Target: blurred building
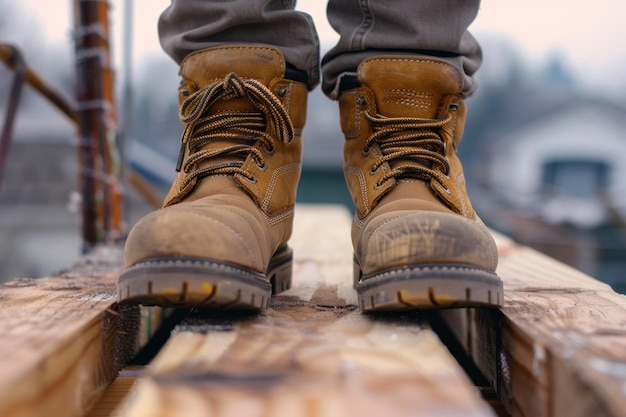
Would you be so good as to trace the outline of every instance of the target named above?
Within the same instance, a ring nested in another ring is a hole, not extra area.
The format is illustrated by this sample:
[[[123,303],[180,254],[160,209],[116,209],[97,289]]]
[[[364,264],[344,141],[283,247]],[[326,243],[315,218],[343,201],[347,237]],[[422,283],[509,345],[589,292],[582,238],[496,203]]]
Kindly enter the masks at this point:
[[[515,240],[531,246],[612,284],[619,291],[626,291],[626,236],[626,165],[622,162],[626,151],[626,109],[606,100],[570,92],[553,91],[554,94],[538,94],[521,98],[513,105],[514,111],[495,121],[482,145],[480,178],[482,191],[477,202],[482,213],[493,226],[512,236]]]

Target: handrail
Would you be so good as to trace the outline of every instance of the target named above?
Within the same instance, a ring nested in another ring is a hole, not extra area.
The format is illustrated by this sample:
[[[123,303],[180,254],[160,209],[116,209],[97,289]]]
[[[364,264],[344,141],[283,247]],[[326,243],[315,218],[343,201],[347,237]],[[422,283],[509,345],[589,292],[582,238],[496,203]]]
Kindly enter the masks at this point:
[[[18,49],[10,45],[0,44],[0,59],[8,65],[15,73],[14,80],[11,86],[5,119],[0,138],[0,189],[2,185],[6,162],[8,156],[12,138],[12,134],[15,117],[21,96],[21,90],[23,86],[25,78],[26,66],[23,58]]]
[[[8,68],[14,72],[14,80],[12,84],[0,140],[0,187],[1,189],[7,159],[12,141],[14,123],[21,96],[21,91],[25,82],[33,88],[53,104],[75,124],[78,120],[76,113],[71,104],[59,93],[47,84],[32,70],[27,65],[20,50],[13,45],[0,43],[0,59]]]
[[[69,118],[73,123],[77,123],[78,119],[74,107],[62,94],[58,92],[41,79],[38,74],[33,71],[25,62],[18,48],[14,46],[6,44],[0,44],[0,58],[7,66],[10,69],[17,72],[16,62],[20,63],[23,67],[23,71],[25,82],[46,98],[59,110]]]

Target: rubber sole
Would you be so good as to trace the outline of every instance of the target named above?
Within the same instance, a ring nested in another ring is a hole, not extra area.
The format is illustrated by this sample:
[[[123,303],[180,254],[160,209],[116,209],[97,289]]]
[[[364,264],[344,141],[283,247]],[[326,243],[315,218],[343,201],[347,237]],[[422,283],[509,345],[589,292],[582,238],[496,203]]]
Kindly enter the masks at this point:
[[[285,246],[274,255],[265,274],[228,263],[204,259],[176,257],[172,258],[158,258],[145,261],[132,266],[123,271],[118,280],[118,302],[124,304],[140,304],[149,306],[174,307],[210,307],[248,309],[264,309],[268,307],[271,295],[287,290],[291,287],[293,256],[291,248]]]
[[[378,311],[475,307],[485,306],[490,307],[501,307],[503,303],[503,283],[494,272],[471,266],[455,265],[423,265],[407,266],[389,269],[369,276],[362,276],[360,266],[355,261],[355,286],[361,311]]]

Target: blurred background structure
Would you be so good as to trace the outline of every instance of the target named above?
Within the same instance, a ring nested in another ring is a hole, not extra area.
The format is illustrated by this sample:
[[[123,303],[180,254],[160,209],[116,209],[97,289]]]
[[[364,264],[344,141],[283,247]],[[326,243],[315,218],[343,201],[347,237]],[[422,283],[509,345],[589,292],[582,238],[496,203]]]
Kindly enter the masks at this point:
[[[591,9],[582,2],[534,0],[513,5],[495,0],[483,0],[481,13],[470,30],[483,44],[485,61],[478,76],[480,86],[478,94],[468,101],[468,122],[460,152],[465,168],[471,198],[483,220],[490,226],[612,285],[619,292],[626,293],[626,77],[626,37],[620,20],[626,13],[626,5],[619,0],[597,0]],[[69,266],[80,254],[80,200],[77,188],[76,132],[74,126],[29,88],[24,89],[0,195],[0,282],[16,277],[45,275]],[[176,89],[178,85],[177,67],[158,47],[156,19],[169,0],[112,0],[113,47],[124,150],[130,164],[163,193],[173,178],[181,128],[177,115]],[[31,67],[70,99],[75,100],[75,73],[71,2],[0,0],[0,42],[19,46]],[[341,163],[342,138],[336,105],[316,90],[310,96],[308,122],[304,132],[305,160],[298,201],[310,203],[339,203],[353,209],[344,184]],[[337,37],[324,19],[325,1],[300,0],[297,7],[314,15],[325,51]],[[130,185],[125,187],[125,222],[129,226],[152,208]],[[0,115],[4,115],[12,74],[0,65]]]

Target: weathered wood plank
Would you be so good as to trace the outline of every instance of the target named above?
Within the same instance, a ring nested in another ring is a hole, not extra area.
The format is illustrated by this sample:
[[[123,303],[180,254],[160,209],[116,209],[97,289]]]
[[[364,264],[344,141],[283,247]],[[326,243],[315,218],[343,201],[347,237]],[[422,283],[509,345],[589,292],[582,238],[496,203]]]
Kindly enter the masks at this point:
[[[197,416],[361,416],[488,416],[493,415],[487,404],[483,402],[459,366],[419,314],[362,315],[358,310],[351,280],[352,254],[349,238],[350,219],[344,209],[300,206],[297,211],[294,237],[291,242],[296,255],[294,288],[274,298],[270,309],[263,313],[251,315],[222,312],[196,311],[181,324],[138,382],[129,409],[123,414],[134,417]]]
[[[100,248],[97,252],[83,259],[75,268],[55,276],[36,279],[17,279],[0,286],[0,387],[0,415],[4,417],[49,416],[82,416],[116,375],[123,364],[134,351],[136,330],[139,321],[138,309],[129,309],[121,314],[114,302],[116,297],[115,283],[121,260],[120,249]]]
[[[481,370],[497,390],[503,404],[513,416],[535,417],[568,416],[622,416],[626,414],[626,297],[615,293],[609,286],[529,248],[517,245],[502,236],[497,236],[501,259],[498,272],[504,281],[505,303],[501,311],[489,311],[477,309],[445,311],[442,315]]]
[[[128,408],[129,398],[134,389],[137,379],[143,371],[143,367],[139,366],[130,366],[123,369],[103,394],[84,417],[121,417],[123,412]]]

